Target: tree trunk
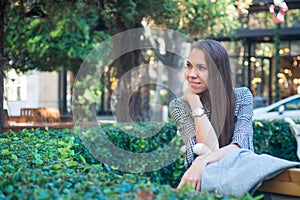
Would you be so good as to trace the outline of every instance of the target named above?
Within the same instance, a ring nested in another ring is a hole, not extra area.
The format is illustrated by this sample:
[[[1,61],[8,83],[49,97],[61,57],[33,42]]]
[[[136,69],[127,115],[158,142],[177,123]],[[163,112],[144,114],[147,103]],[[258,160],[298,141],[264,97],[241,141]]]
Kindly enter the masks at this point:
[[[5,0],[0,0],[0,112],[0,133],[2,133],[3,132],[4,118],[3,104],[4,94],[4,72],[5,60],[6,60],[4,56],[4,26],[5,8],[8,2]]]
[[[115,91],[116,101],[115,109],[114,114],[118,122],[146,121],[148,121],[149,103],[149,88],[145,86],[138,88],[142,82],[146,83],[145,82],[148,77],[147,71],[142,67],[139,66],[141,62],[141,50],[133,48],[139,43],[139,32],[130,33],[126,32],[122,32],[122,37],[113,39],[113,48],[117,58],[112,65],[117,68],[117,75],[118,85]]]
[[[170,51],[175,52],[177,53],[172,53],[167,51],[165,55],[160,54],[159,50],[155,50],[156,55],[164,65],[168,67],[168,83],[167,83],[169,88],[168,95],[168,102],[169,102],[173,99],[182,95],[183,93],[184,76],[182,70],[184,66],[185,63],[183,63],[183,58],[187,56],[190,50],[190,46],[187,45],[190,43],[182,41],[186,38],[179,34],[175,33],[171,35],[168,34],[171,33],[167,30],[164,34],[163,36],[165,41],[166,41],[166,48]],[[186,43],[187,47],[182,46]]]

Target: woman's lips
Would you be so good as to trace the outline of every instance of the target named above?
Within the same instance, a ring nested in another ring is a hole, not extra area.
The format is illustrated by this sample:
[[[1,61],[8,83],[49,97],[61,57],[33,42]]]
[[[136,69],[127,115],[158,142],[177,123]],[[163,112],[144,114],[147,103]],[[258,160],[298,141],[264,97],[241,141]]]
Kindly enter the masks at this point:
[[[189,82],[190,87],[195,87],[193,88],[198,87],[199,87],[201,83],[199,82]]]

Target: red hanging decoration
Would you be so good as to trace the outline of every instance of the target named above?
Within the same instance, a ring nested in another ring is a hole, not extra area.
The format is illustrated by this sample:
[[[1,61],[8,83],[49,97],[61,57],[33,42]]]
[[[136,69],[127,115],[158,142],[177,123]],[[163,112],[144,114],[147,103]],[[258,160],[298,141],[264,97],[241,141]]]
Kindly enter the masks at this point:
[[[288,11],[288,7],[286,3],[284,1],[282,2],[281,2],[279,6],[279,11],[277,13],[276,10],[278,10],[277,8],[278,7],[273,4],[270,5],[269,8],[270,13],[273,14],[273,19],[276,24],[278,24],[284,22],[284,18],[287,11]]]

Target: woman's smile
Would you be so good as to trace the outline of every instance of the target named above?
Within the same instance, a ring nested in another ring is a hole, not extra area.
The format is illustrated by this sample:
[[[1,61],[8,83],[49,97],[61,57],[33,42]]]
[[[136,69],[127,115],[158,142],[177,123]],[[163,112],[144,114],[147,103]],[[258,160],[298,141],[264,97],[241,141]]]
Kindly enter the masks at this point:
[[[198,88],[202,85],[201,84],[200,82],[194,82],[196,81],[191,82],[190,80],[189,85],[190,87],[194,88]]]

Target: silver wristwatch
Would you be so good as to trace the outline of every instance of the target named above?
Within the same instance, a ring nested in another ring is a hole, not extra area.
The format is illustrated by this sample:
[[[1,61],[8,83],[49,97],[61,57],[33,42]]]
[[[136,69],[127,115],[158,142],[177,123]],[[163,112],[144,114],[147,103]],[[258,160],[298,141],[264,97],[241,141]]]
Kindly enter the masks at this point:
[[[205,113],[206,115],[206,111],[205,108],[201,107],[200,107],[196,109],[195,109],[192,114],[194,118],[195,117],[200,117],[204,115]]]

